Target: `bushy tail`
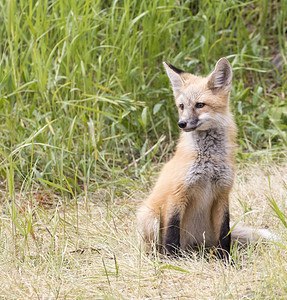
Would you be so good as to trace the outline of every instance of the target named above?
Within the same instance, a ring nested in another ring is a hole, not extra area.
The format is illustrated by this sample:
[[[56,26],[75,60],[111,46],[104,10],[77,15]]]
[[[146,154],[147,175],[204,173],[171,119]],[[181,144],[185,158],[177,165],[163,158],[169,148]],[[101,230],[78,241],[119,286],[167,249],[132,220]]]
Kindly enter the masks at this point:
[[[234,224],[231,224],[231,229],[232,229],[231,233],[231,237],[232,241],[237,241],[243,244],[245,244],[251,242],[258,242],[259,240],[264,241],[274,241],[274,242],[278,240],[278,237],[267,229],[254,229],[250,227],[244,226],[240,224],[236,224],[234,227]]]
[[[153,209],[150,208],[144,205],[143,205],[138,209],[137,214],[137,216],[138,230],[141,238],[144,242],[146,252],[147,251],[148,251],[151,246],[159,243],[159,231],[160,229],[158,217]]]

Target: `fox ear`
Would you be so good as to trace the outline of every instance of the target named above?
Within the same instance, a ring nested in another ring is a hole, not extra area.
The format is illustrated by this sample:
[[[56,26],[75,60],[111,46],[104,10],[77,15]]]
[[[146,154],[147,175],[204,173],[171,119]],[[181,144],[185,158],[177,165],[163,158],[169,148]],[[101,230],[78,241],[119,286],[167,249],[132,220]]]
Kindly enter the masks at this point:
[[[177,68],[166,62],[162,62],[164,66],[171,83],[174,93],[182,88],[184,84],[184,80],[181,75],[181,74],[185,73],[185,72]]]
[[[232,70],[231,66],[229,62],[226,58],[222,58],[217,61],[214,71],[209,75],[208,86],[211,90],[215,92],[222,91],[228,92],[231,90],[232,78]]]

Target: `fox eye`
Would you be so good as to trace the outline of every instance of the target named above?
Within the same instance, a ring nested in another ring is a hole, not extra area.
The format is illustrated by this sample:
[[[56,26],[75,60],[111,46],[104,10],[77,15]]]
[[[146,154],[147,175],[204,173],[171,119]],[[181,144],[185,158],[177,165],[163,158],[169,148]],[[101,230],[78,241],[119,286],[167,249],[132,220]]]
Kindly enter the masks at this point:
[[[195,104],[195,107],[198,108],[203,108],[205,105],[205,103],[199,102]]]
[[[180,103],[179,106],[179,107],[182,111],[184,108],[184,104]]]

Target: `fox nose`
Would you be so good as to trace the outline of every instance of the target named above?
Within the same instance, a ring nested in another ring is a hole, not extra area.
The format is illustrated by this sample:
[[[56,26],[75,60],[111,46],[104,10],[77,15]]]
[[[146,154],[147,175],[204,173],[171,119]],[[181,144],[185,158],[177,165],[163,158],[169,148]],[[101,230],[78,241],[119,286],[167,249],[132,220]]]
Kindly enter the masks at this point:
[[[187,125],[188,124],[184,121],[179,121],[178,124],[178,126],[182,129],[186,127]]]

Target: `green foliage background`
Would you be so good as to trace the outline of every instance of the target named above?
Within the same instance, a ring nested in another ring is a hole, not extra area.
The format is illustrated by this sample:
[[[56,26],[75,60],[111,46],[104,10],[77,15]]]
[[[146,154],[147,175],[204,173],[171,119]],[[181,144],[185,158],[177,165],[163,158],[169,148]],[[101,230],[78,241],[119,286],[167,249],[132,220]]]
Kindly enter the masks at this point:
[[[120,175],[141,176],[153,162],[160,162],[173,148],[178,135],[176,110],[174,106],[168,79],[163,70],[162,61],[166,60],[178,67],[192,73],[207,75],[220,57],[226,56],[232,64],[234,72],[232,96],[232,107],[239,129],[240,158],[250,157],[251,153],[270,152],[274,158],[286,156],[287,135],[286,70],[286,34],[287,6],[286,1],[253,0],[248,2],[235,0],[197,1],[180,1],[164,0],[146,1],[130,0],[116,1],[78,0],[66,1],[0,0],[0,55],[1,59],[0,86],[0,104],[1,156],[0,171],[3,179],[8,179],[9,192],[12,197],[15,184],[14,179],[24,187],[36,183],[72,194],[85,188],[91,190],[113,183],[122,183]]]

